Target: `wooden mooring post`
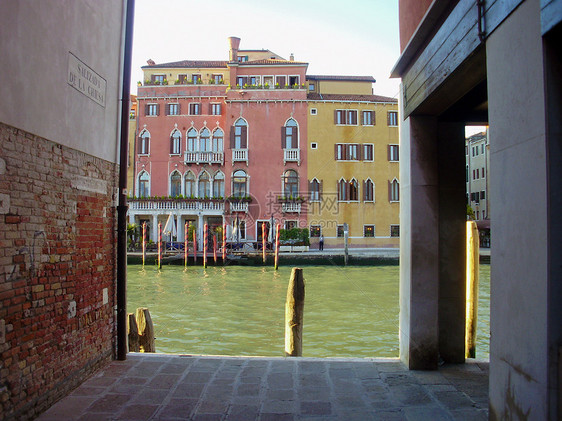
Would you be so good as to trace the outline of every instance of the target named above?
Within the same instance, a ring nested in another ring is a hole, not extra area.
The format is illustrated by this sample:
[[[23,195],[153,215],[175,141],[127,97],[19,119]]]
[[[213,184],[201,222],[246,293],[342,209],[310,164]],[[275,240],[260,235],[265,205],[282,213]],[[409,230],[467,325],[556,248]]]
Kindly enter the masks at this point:
[[[293,268],[292,271],[287,293],[287,297],[285,309],[285,355],[295,357],[302,356],[303,326],[304,301],[305,297],[305,287],[302,268]]]
[[[466,227],[467,238],[466,243],[466,321],[465,344],[465,356],[468,358],[475,358],[476,354],[476,344],[478,301],[479,279],[479,236],[476,222],[467,220]]]
[[[145,308],[137,308],[136,314],[130,313],[128,315],[128,330],[129,352],[155,352],[155,340],[153,323],[150,314],[149,309]]]

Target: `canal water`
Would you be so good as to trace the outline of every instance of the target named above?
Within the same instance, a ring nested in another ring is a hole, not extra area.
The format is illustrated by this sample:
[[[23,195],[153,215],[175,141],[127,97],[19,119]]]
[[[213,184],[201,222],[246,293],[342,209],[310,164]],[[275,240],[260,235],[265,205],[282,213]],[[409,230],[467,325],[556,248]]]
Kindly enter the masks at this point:
[[[127,306],[129,313],[140,307],[148,307],[154,323],[157,352],[172,353],[241,356],[284,356],[284,306],[291,267],[280,267],[277,272],[271,267],[225,266],[194,267],[166,266],[159,272],[155,266],[128,265]],[[399,266],[303,266],[306,292],[304,311],[303,357],[398,357]],[[481,265],[477,358],[488,358],[489,328],[489,265]]]

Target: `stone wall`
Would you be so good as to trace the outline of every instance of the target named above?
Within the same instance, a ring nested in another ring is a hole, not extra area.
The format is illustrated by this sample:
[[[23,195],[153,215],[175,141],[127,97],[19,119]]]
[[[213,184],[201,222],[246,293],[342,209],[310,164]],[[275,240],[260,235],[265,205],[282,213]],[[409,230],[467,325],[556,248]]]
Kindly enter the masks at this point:
[[[0,123],[0,419],[31,419],[70,391],[97,369],[111,360],[115,344],[115,317],[114,310],[116,222],[115,212],[117,165]]]

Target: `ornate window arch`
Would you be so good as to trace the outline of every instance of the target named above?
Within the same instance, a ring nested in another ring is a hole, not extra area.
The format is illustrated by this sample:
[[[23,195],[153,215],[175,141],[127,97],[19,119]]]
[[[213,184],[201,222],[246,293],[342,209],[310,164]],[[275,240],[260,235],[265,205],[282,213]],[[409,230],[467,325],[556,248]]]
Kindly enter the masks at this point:
[[[231,129],[231,145],[230,145],[232,149],[247,149],[248,145],[248,126],[247,122],[244,118],[240,117],[236,121],[234,125]]]
[[[177,155],[181,154],[181,133],[176,127],[172,132],[170,136],[170,154],[173,155]]]
[[[225,193],[225,179],[224,172],[223,174],[220,170],[215,173],[215,174],[213,178],[213,189],[212,187],[213,194],[212,194],[214,198],[220,198],[224,197]]]
[[[170,197],[177,197],[181,195],[181,184],[182,178],[181,174],[178,170],[174,170],[170,175],[169,183],[170,187]]]
[[[211,150],[211,140],[210,138],[211,134],[209,129],[205,127],[203,128],[202,128],[199,134],[199,151],[204,152],[210,152]]]
[[[191,127],[187,132],[186,143],[186,150],[189,152],[195,152],[198,150],[197,145],[198,132],[195,128]]]
[[[184,178],[184,193],[186,197],[195,197],[196,195],[196,188],[195,177],[194,173],[190,170],[185,173]]]
[[[248,178],[247,173],[243,170],[235,170],[232,176],[232,195],[235,197],[243,197],[247,196],[249,191],[248,186]]]
[[[138,140],[138,154],[141,155],[149,155],[150,153],[150,140],[151,136],[149,131],[145,128],[146,129],[143,129],[139,135]]]
[[[222,129],[218,128],[213,131],[212,138],[212,151],[215,152],[220,153],[224,151],[224,133]]]
[[[283,176],[283,188],[284,196],[288,198],[290,197],[294,198],[298,197],[299,193],[299,178],[298,173],[294,170],[290,169],[286,170]]]
[[[138,174],[137,189],[137,195],[138,197],[143,198],[150,197],[150,176],[148,172],[144,170]]]
[[[298,124],[294,118],[289,118],[285,124],[282,128],[282,149],[299,149],[299,129]]]
[[[204,170],[199,174],[198,181],[198,197],[201,198],[209,198],[211,195],[210,188],[211,186],[210,181],[210,177],[208,172]]]

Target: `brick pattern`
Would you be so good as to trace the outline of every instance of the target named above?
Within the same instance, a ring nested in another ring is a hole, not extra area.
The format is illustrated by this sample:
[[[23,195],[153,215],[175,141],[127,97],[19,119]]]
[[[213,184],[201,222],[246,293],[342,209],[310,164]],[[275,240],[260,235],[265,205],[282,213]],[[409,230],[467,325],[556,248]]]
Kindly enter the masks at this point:
[[[70,391],[97,369],[110,361],[115,346],[114,315],[115,246],[116,240],[115,197],[118,166],[0,123],[0,271],[0,330],[4,324],[4,332],[0,332],[0,419],[31,419]],[[107,287],[108,302],[103,304],[103,291]]]

